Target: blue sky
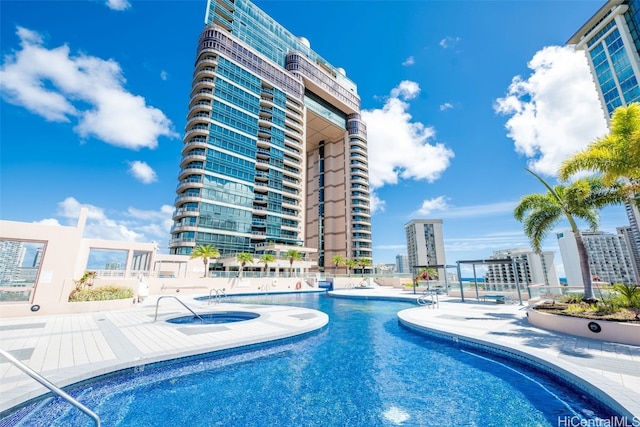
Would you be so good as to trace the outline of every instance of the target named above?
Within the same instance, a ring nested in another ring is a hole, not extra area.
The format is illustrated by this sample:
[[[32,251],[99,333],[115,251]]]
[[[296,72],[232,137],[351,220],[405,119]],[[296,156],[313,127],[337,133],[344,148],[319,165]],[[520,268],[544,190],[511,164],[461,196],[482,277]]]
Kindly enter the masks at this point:
[[[513,219],[512,210],[523,195],[545,190],[524,168],[529,167],[552,181],[559,162],[607,131],[584,56],[563,45],[605,1],[258,1],[257,5],[295,34],[309,39],[312,48],[356,82],[368,127],[371,184],[374,188],[373,217],[374,263],[392,263],[405,249],[404,224],[415,218],[443,218],[447,263],[487,257],[495,250],[529,246],[520,224]],[[196,46],[203,24],[206,1],[0,1],[1,85],[0,219],[74,225],[81,205],[91,209],[85,237],[156,242],[166,252]],[[611,232],[628,223],[622,206],[603,210],[600,229]],[[563,268],[554,233],[548,236],[543,249],[556,251],[556,263],[561,276]]]

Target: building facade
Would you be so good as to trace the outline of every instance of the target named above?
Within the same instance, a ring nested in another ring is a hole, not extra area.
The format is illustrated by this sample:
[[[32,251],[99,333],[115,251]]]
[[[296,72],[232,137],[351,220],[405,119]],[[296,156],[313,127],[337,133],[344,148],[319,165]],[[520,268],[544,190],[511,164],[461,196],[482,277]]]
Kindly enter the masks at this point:
[[[408,264],[409,272],[416,273],[412,270],[417,267],[436,266],[442,266],[446,265],[446,260],[444,247],[443,228],[443,221],[440,219],[419,219],[411,221],[404,226],[406,234]],[[443,278],[445,273],[445,268],[438,268],[438,277]]]
[[[572,45],[578,50],[584,50],[586,55],[607,122],[617,107],[625,106],[633,102],[640,102],[640,0],[608,0],[566,43]],[[630,227],[626,240],[634,262],[635,276],[639,277],[640,247],[640,212],[637,207],[631,203],[624,203]]]
[[[396,258],[396,272],[401,273],[410,273],[410,271],[408,259],[408,255],[406,254],[397,254],[395,260]]]
[[[556,269],[553,251],[546,251],[539,254],[533,251],[529,248],[514,248],[496,251],[487,260],[496,259],[516,259],[514,270],[514,264],[487,264],[487,272],[484,278],[485,283],[490,284],[515,284],[516,280],[519,285],[523,287],[526,285],[535,285],[558,286],[559,280]]]
[[[208,0],[204,31],[199,40],[183,146],[170,247],[171,254],[189,254],[195,245],[210,244],[216,247],[223,257],[243,252],[255,254],[271,253],[277,256],[286,248],[300,249],[305,257],[317,253],[317,266],[320,271],[329,266],[332,256],[339,255],[349,259],[372,258],[372,250],[366,125],[360,118],[360,101],[355,83],[348,79],[344,70],[333,66],[313,51],[305,38],[295,36],[249,1]]]
[[[632,264],[632,260],[623,235],[601,232],[581,232],[589,260],[589,266],[592,279],[599,282],[631,284],[636,283],[637,279]],[[574,235],[570,230],[557,234],[558,242],[567,280],[568,286],[584,286],[578,257],[577,246]]]
[[[640,102],[640,34],[640,0],[609,0],[603,7],[568,40],[567,45],[574,45],[577,50],[584,50],[586,55],[607,120],[616,108],[634,102]]]

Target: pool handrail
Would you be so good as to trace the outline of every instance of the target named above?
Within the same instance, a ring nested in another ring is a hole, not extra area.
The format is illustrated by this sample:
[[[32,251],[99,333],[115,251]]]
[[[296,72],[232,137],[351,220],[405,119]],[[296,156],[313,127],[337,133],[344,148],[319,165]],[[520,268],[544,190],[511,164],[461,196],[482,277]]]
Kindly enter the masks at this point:
[[[0,348],[0,354],[17,368],[21,370],[35,380],[44,386],[52,392],[62,398],[93,419],[97,427],[101,427],[101,422],[99,416],[81,403],[41,375],[17,359],[5,350]]]
[[[160,300],[164,299],[165,298],[173,298],[177,301],[188,310],[203,323],[204,323],[204,319],[194,311],[178,298],[172,295],[167,295],[163,296],[160,296],[157,300],[156,305],[155,314],[153,322],[157,320],[158,311]]]

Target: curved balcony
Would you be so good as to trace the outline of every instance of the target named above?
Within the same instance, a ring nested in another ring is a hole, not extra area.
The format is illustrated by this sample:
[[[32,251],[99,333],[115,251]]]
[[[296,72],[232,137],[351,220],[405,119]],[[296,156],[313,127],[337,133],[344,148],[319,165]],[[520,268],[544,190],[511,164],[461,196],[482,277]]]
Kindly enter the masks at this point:
[[[189,110],[188,113],[188,117],[194,114],[199,113],[203,113],[210,114],[212,107],[210,102],[197,102],[199,103],[190,104]]]
[[[186,129],[189,129],[195,126],[204,126],[208,127],[211,122],[208,114],[203,112],[198,112],[193,115],[187,119]]]
[[[370,224],[370,218],[369,218],[362,216],[353,216],[352,219],[352,223]]]
[[[213,78],[204,76],[196,80],[192,83],[192,93],[199,90],[204,89],[208,89],[213,90],[215,86],[215,82]]]
[[[214,96],[213,91],[214,90],[208,89],[201,89],[191,94],[190,103],[201,101],[204,100],[212,100]]]
[[[193,80],[195,81],[204,77],[207,77],[212,78],[216,77],[216,73],[215,69],[209,66],[202,69],[200,71],[194,72],[193,76]]]
[[[256,170],[261,171],[267,171],[270,169],[270,165],[268,160],[258,159],[256,161]]]
[[[177,220],[181,218],[188,217],[198,217],[199,215],[199,211],[195,208],[177,208],[174,212],[172,218],[173,220]]]
[[[257,140],[257,147],[260,148],[266,148],[268,149],[271,145],[271,140],[268,138],[262,137],[258,137]]]
[[[254,204],[253,208],[253,212],[252,212],[254,216],[260,216],[260,217],[264,216],[266,217],[268,213],[267,208],[263,206],[255,206]]]
[[[187,121],[189,121],[197,119],[204,119],[209,120],[211,115],[210,111],[202,109],[198,110],[194,109],[190,110],[187,116]],[[209,106],[209,102],[204,105]]]
[[[194,72],[196,73],[200,71],[201,71],[207,67],[209,67],[215,71],[215,67],[217,66],[217,59],[208,53],[204,53],[205,56],[202,57],[197,60],[196,65]]]
[[[187,130],[184,137],[186,139],[190,139],[191,137],[198,136],[206,137],[209,135],[209,131],[208,127],[204,127],[200,126],[201,127],[194,127]]]
[[[285,138],[288,137],[292,138],[295,140],[299,140],[302,144],[302,131],[287,125],[284,129],[285,133]]]
[[[261,138],[270,137],[271,133],[271,129],[263,126],[262,123],[261,124],[258,129],[258,137]]]
[[[178,178],[180,181],[185,180],[187,176],[192,175],[203,175],[205,171],[203,166],[193,166],[191,167],[187,166],[181,170]]]
[[[170,248],[183,247],[195,247],[196,245],[195,239],[175,238],[169,241],[169,246]]]
[[[199,227],[195,224],[174,224],[171,228],[170,232],[173,234],[180,232],[191,231],[197,231]]]
[[[204,187],[203,186],[203,184],[201,180],[197,181],[193,180],[186,180],[184,181],[179,183],[176,189],[176,193],[180,193],[188,189],[196,188],[196,189]]]
[[[191,202],[200,202],[201,198],[199,195],[198,195],[181,194],[176,197],[174,201],[174,205],[176,205]]]
[[[350,173],[353,180],[357,179],[356,176],[358,176],[365,179],[368,179],[368,172],[360,168],[351,168]]]
[[[260,99],[260,106],[263,107],[272,107],[273,105],[273,100],[274,99],[263,96],[261,96]]]
[[[192,140],[183,144],[183,148],[181,154],[183,155],[187,153],[189,151],[195,148],[207,149],[208,147],[208,143],[204,140]]]
[[[205,162],[206,160],[206,155],[204,154],[190,154],[182,157],[180,164],[181,169],[182,168],[186,168],[189,163],[195,161],[200,161]],[[199,172],[202,173],[202,170]]]

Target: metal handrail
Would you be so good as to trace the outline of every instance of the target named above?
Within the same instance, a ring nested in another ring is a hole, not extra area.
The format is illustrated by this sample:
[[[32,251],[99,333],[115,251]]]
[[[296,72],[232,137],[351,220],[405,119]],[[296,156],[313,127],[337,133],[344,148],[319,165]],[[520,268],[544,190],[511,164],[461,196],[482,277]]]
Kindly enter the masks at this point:
[[[0,355],[1,355],[16,367],[47,388],[53,393],[64,399],[75,407],[83,412],[94,420],[96,426],[100,427],[101,423],[98,415],[61,389],[49,381],[41,375],[24,364],[3,349],[0,349]]]
[[[200,319],[202,323],[204,323],[204,319],[196,313],[189,307],[186,304],[176,297],[172,295],[167,295],[169,296],[162,296],[158,298],[156,305],[155,316],[153,321],[154,323],[157,319],[159,304],[160,300],[164,299],[165,298],[173,298],[177,301],[193,314],[196,317]]]
[[[216,293],[214,302],[219,303],[221,298],[226,298],[227,296],[225,292],[225,291],[224,287],[222,290],[214,289],[210,289],[208,303],[209,305],[211,302],[211,298],[214,291]]]

